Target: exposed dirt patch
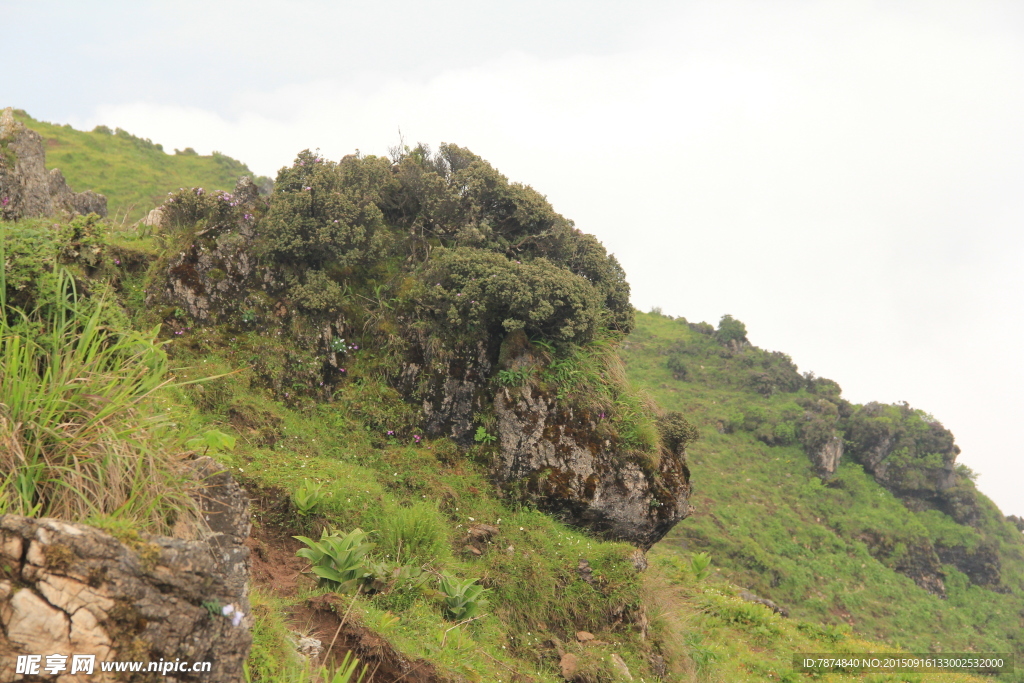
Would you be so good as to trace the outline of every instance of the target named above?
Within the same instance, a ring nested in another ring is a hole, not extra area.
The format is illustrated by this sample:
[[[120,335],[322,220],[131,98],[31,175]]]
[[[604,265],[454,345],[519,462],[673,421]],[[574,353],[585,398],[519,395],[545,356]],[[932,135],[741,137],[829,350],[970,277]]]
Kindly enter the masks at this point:
[[[332,593],[313,597],[295,607],[290,615],[294,623],[303,627],[303,631],[321,640],[325,649],[324,657],[328,666],[337,666],[349,651],[368,667],[369,674],[364,683],[443,683],[447,680],[438,674],[431,663],[422,659],[410,659],[395,650],[386,639],[349,619],[343,621],[352,599]]]
[[[303,573],[309,569],[309,562],[295,555],[296,551],[305,546],[279,528],[265,526],[255,527],[246,544],[251,550],[251,579],[253,583],[267,589],[277,595],[287,597],[295,596],[299,587],[310,588],[314,585],[313,578]]]
[[[295,597],[299,588],[312,588],[315,582],[313,578],[305,573],[309,568],[308,561],[294,554],[305,545],[294,539],[293,535],[309,535],[308,532],[287,528],[282,522],[289,517],[291,502],[288,494],[280,489],[260,487],[246,481],[246,488],[252,497],[252,508],[254,520],[252,532],[246,543],[251,552],[250,572],[253,583],[283,597]]]

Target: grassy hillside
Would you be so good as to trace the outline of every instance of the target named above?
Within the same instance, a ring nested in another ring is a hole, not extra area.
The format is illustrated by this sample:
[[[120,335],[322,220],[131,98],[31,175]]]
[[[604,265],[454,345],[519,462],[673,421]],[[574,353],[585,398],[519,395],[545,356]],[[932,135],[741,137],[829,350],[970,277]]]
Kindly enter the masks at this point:
[[[660,548],[665,553],[710,552],[723,578],[786,606],[793,616],[819,623],[845,626],[862,636],[919,651],[1021,651],[1024,628],[1024,537],[984,496],[977,494],[978,519],[971,525],[957,523],[951,516],[936,509],[913,509],[866,473],[863,466],[845,456],[834,477],[822,483],[799,440],[799,422],[817,396],[815,380],[801,382],[788,358],[750,347],[726,344],[713,328],[651,313],[637,316],[637,328],[622,349],[630,378],[648,388],[664,408],[680,410],[701,426],[702,439],[689,449],[690,463],[697,486],[695,515],[676,527]],[[915,549],[942,546],[956,543],[969,550],[988,545],[998,548],[998,585],[979,585],[954,565],[942,564],[946,598],[926,591],[913,580]],[[765,374],[779,378],[775,391],[763,390]]]
[[[347,370],[356,380],[330,404],[277,400],[259,382],[255,370],[260,356],[283,358],[297,352],[288,342],[268,340],[253,331],[212,327],[180,336],[165,347],[173,359],[175,386],[153,389],[166,367],[131,356],[103,365],[107,371],[138,376],[147,393],[141,401],[131,392],[92,397],[93,386],[110,388],[106,375],[95,375],[93,385],[78,388],[74,378],[87,371],[73,355],[63,361],[69,392],[117,404],[106,413],[112,433],[123,441],[138,422],[160,416],[160,429],[132,447],[160,452],[159,477],[171,477],[178,454],[198,447],[213,454],[254,494],[253,581],[254,644],[249,665],[249,681],[310,681],[310,673],[294,649],[298,636],[315,636],[326,644],[341,633],[336,655],[358,646],[357,637],[372,632],[380,658],[366,660],[379,669],[374,682],[404,680],[385,671],[389,656],[401,656],[432,674],[429,680],[561,682],[563,655],[576,656],[574,681],[622,681],[612,662],[615,654],[640,681],[797,681],[791,662],[794,652],[881,652],[890,648],[816,619],[784,618],[738,597],[739,588],[713,573],[710,579],[670,547],[655,547],[645,573],[635,571],[632,546],[599,541],[526,506],[513,504],[491,484],[486,467],[493,446],[483,443],[466,452],[447,439],[426,439],[415,433],[393,437],[380,427],[409,419],[408,408],[391,389],[371,378],[381,358],[367,345],[352,354]],[[129,313],[138,313],[146,253],[109,245],[81,219],[56,233],[45,220],[0,226],[9,265],[7,288],[23,292],[45,290],[49,269],[61,266],[96,289],[106,282]],[[400,575],[387,568],[367,595],[318,587],[294,535],[319,537],[323,529],[368,531],[371,563],[408,570]],[[81,491],[95,506],[79,515],[44,506],[36,514],[59,514],[119,532],[144,526],[152,505],[184,505],[151,486],[135,507],[94,500],[96,492]],[[438,576],[475,579],[487,589],[477,620],[447,617]],[[925,681],[980,681],[968,675],[878,675],[826,674],[816,680]],[[0,329],[0,366],[11,368],[12,339],[46,332],[31,326]],[[22,512],[42,500],[8,484],[3,490],[3,511]],[[121,312],[85,301],[77,316],[97,315],[112,330],[128,328]],[[496,526],[498,533],[472,551],[467,529],[480,522]],[[5,375],[0,402],[12,406],[16,388]],[[83,242],[100,249],[99,260],[83,261],[81,257]],[[230,372],[235,374],[195,384],[183,383]],[[62,422],[74,422],[78,413],[62,414]],[[10,318],[16,296],[3,307]],[[59,248],[70,240],[74,251]]]
[[[102,125],[89,132],[75,130],[69,124],[61,125],[35,120],[22,110],[15,110],[15,118],[44,137],[47,168],[59,168],[75,192],[91,190],[107,196],[109,217],[113,223],[132,223],[163,202],[168,192],[184,187],[203,187],[209,190],[231,190],[240,175],[253,175],[246,165],[220,153],[207,156],[197,154],[191,148],[171,154],[164,151],[162,146],[119,129],[113,131]]]
[[[401,195],[378,214],[346,196],[336,197],[339,214],[365,229],[341,231],[336,255],[297,238],[311,188],[329,197],[339,169],[307,153],[282,175],[271,204],[251,213],[212,193],[178,192],[172,230],[131,240],[118,239],[112,225],[79,217],[55,230],[47,219],[0,225],[4,269],[0,289],[0,442],[29,456],[4,462],[0,512],[63,516],[120,533],[137,529],[184,534],[198,523],[180,463],[192,453],[210,453],[253,495],[253,645],[247,677],[252,682],[317,680],[295,647],[303,635],[322,640],[332,670],[350,650],[369,663],[373,681],[510,681],[598,683],[637,681],[982,681],[962,674],[799,674],[792,669],[794,652],[1019,651],[1023,586],[1020,536],[983,497],[960,496],[977,515],[968,526],[933,508],[913,510],[849,459],[826,484],[816,475],[800,443],[823,416],[822,399],[843,409],[834,424],[875,425],[839,399],[834,383],[800,377],[786,358],[744,346],[738,320],[715,329],[642,313],[620,349],[633,385],[605,370],[615,352],[607,331],[633,325],[620,272],[593,237],[578,235],[527,187],[509,184],[492,169],[453,145],[448,157],[473,171],[466,185],[492,194],[481,204],[462,208],[456,182],[440,202],[424,150],[416,149],[399,169],[419,195]],[[601,406],[602,438],[616,439],[649,467],[659,439],[639,388],[699,426],[703,438],[688,447],[698,510],[651,550],[643,572],[635,548],[573,529],[492,481],[494,415],[474,414],[475,438],[462,442],[425,435],[421,405],[395,389],[411,319],[416,331],[455,347],[460,333],[475,343],[506,332],[509,316],[522,316],[539,364],[496,372],[494,385],[509,393],[526,386]],[[161,289],[169,264],[197,236],[203,253],[218,255],[217,225],[249,227],[251,220],[272,239],[266,253],[291,267],[284,298],[257,291],[225,298],[237,310],[200,325],[180,307],[147,303],[147,292]],[[968,558],[999,558],[998,574],[943,566],[945,600],[926,591],[909,576],[921,548],[964,548]],[[346,334],[328,339],[333,369],[303,340],[323,337],[305,318],[280,323],[284,304],[327,315]],[[389,161],[352,157],[339,167],[362,188],[394,179]],[[540,315],[523,272],[542,286],[574,294],[575,307]],[[532,264],[522,234],[511,241],[502,232],[525,225],[562,226]],[[337,532],[332,543],[349,544],[348,560],[329,567],[308,546]],[[121,135],[105,136],[144,151],[131,159],[155,172],[167,155]],[[565,253],[591,270],[586,288],[556,266]],[[741,596],[743,588],[786,607],[789,618]],[[434,234],[424,234],[418,206],[431,207]],[[918,415],[884,417],[904,430]],[[116,473],[121,488],[90,486]],[[82,143],[85,167],[101,165],[97,157]],[[438,248],[463,240],[477,251]],[[501,222],[477,212],[497,205]],[[511,246],[521,250],[514,261],[500,255]],[[434,303],[416,319],[416,305]],[[72,280],[82,296],[68,297]]]

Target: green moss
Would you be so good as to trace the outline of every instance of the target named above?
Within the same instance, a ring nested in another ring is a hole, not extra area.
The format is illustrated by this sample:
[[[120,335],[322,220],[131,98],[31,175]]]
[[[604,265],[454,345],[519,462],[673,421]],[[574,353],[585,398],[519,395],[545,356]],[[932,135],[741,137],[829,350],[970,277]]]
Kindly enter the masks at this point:
[[[51,544],[45,546],[43,551],[45,564],[46,568],[53,571],[64,572],[71,566],[75,559],[74,553],[68,546],[61,544]]]

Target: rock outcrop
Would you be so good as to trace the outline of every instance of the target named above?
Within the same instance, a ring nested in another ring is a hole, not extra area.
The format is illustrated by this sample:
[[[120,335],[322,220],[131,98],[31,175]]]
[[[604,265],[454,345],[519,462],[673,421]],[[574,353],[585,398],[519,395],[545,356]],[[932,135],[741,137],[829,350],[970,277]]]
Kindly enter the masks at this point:
[[[424,429],[427,434],[437,437],[444,436],[464,445],[473,444],[474,416],[486,410],[491,400],[493,391],[488,383],[494,369],[495,344],[490,346],[482,342],[455,344],[448,348],[441,348],[431,341],[429,334],[422,332],[410,337],[415,341],[410,346],[408,357],[396,382],[396,388],[407,397],[422,396],[417,403],[422,415]]]
[[[163,671],[162,681],[235,683],[242,679],[242,668],[251,641],[249,607],[246,597],[246,549],[242,544],[248,534],[248,502],[238,485],[206,458],[195,463],[206,482],[202,507],[213,535],[202,542],[134,534],[121,540],[95,528],[48,518],[33,519],[9,514],[0,518],[0,681],[53,680],[68,683],[122,680],[125,675],[101,671],[104,662],[183,662],[189,665],[209,661],[209,671]],[[18,655],[43,655],[38,673],[27,677],[15,671]],[[94,655],[93,673],[72,673],[72,655]],[[61,668],[46,672],[47,655],[67,655]]]
[[[969,548],[962,546],[956,546],[948,547],[941,544],[937,545],[936,550],[939,559],[942,563],[952,565],[967,576],[973,584],[990,588],[999,592],[1001,588],[1001,565],[998,546],[994,543],[984,543],[975,548]]]
[[[575,526],[583,527],[607,538],[627,541],[647,549],[663,537],[673,525],[689,514],[689,475],[683,459],[664,450],[657,464],[638,458],[623,457],[610,441],[596,437],[599,416],[561,403],[553,396],[525,386],[515,391],[500,390],[493,400],[501,449],[495,465],[496,478],[507,488],[519,488],[521,493],[540,508]]]
[[[761,597],[747,590],[742,590],[739,594],[740,598],[746,601],[762,605],[783,617],[788,617],[789,613],[786,608],[769,599]]]
[[[62,212],[84,214],[96,213],[102,217],[107,215],[106,197],[90,191],[78,193],[72,192],[58,168],[47,172],[45,166],[45,151],[42,138],[38,133],[29,129],[15,119],[12,108],[6,108],[0,116],[0,217],[9,220],[25,217],[46,217]]]
[[[823,479],[829,479],[834,475],[842,458],[844,450],[843,441],[842,437],[837,434],[833,434],[824,444],[808,453],[809,456],[819,476]]]

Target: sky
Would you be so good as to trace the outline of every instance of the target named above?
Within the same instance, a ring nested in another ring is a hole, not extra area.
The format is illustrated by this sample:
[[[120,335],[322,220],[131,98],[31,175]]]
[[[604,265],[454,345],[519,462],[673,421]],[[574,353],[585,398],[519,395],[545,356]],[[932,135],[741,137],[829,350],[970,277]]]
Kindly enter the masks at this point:
[[[978,486],[1008,514],[1024,515],[1024,447],[1019,436],[1024,396],[1024,129],[1024,4],[1015,1],[701,0],[688,1],[538,0],[497,3],[444,0],[439,2],[237,1],[71,2],[0,0],[6,52],[23,56],[0,84],[0,105],[23,108],[35,118],[87,129],[103,123],[175,148],[225,152],[270,177],[307,147],[335,159],[352,152],[383,155],[397,142],[456,143],[481,155],[512,180],[532,185],[577,226],[596,235],[626,268],[636,308],[715,323],[726,313],[745,322],[754,345],[789,353],[801,369],[837,380],[852,401],[907,402],[932,414],[956,434],[963,463],[979,473]]]

